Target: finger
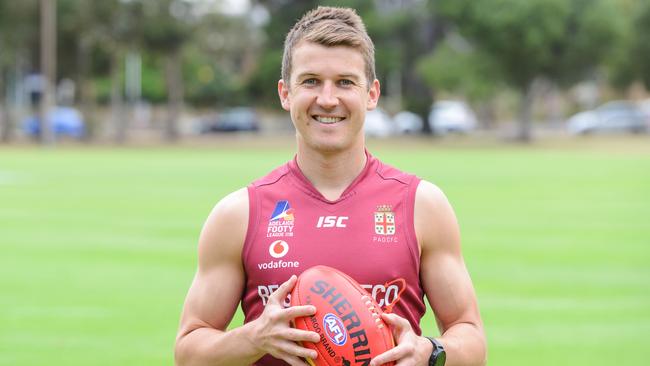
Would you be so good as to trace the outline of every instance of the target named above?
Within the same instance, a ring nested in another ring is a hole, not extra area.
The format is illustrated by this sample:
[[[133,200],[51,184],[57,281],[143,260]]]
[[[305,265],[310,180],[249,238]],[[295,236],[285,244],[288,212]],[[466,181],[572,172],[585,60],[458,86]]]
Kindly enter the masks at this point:
[[[397,361],[403,358],[408,354],[405,348],[397,346],[375,357],[371,361],[370,366],[378,366],[383,365],[392,361]]]
[[[316,332],[297,329],[293,329],[288,330],[286,334],[286,339],[296,342],[305,342],[316,343],[320,341],[320,336]]]
[[[410,323],[406,319],[399,316],[395,314],[390,313],[382,313],[382,319],[390,325],[396,338],[399,338],[399,336],[406,331],[412,330]]]
[[[297,275],[292,275],[286,282],[282,283],[276,291],[272,293],[269,299],[269,303],[274,302],[272,303],[283,304],[284,300],[294,287],[297,280]]]
[[[293,356],[305,358],[309,358],[313,359],[317,358],[318,354],[315,350],[309,348],[303,347],[293,342],[289,341],[283,341],[278,344],[278,346],[283,354],[284,353]]]
[[[316,307],[312,305],[302,305],[298,306],[294,306],[284,309],[283,314],[286,320],[292,320],[299,317],[305,317],[314,315],[316,312]]]

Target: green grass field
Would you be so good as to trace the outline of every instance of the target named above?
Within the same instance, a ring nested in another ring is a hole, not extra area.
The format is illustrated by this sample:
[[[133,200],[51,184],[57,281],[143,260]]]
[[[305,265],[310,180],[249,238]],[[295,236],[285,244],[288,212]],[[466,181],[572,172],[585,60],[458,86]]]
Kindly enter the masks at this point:
[[[0,365],[172,365],[174,339],[182,302],[194,272],[196,241],[202,222],[218,198],[244,185],[292,156],[291,140],[284,147],[280,144],[243,150],[244,143],[227,144],[241,149],[211,148],[106,148],[66,147],[47,149],[22,147],[0,148]],[[632,144],[578,147],[515,146],[459,147],[429,143],[371,143],[373,153],[385,161],[438,184],[447,193],[459,216],[466,260],[476,288],[488,337],[490,365],[591,365],[598,364],[647,365],[650,359],[650,203],[650,141],[635,139]],[[423,328],[427,334],[438,334],[430,313]]]

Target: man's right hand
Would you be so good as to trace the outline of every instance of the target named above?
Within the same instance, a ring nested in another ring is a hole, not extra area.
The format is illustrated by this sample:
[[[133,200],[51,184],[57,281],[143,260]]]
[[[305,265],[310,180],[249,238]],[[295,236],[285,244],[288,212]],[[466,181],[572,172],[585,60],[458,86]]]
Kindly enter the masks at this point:
[[[309,366],[300,358],[307,358],[316,359],[317,351],[300,346],[297,342],[308,342],[317,343],[320,339],[319,335],[315,332],[296,329],[291,327],[292,319],[313,315],[317,312],[314,306],[308,305],[285,308],[283,304],[285,299],[298,281],[294,274],[290,279],[282,284],[269,298],[265,308],[259,318],[255,320],[251,339],[254,347],[264,354],[269,354],[276,358],[284,361],[293,366]]]

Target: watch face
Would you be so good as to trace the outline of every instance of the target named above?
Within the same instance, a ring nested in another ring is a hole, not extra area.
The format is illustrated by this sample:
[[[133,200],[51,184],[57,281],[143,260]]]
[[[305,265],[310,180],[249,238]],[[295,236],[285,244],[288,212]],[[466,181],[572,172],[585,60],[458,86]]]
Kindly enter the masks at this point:
[[[443,350],[437,355],[435,365],[433,366],[444,366],[445,364],[446,358],[446,354],[444,350]]]

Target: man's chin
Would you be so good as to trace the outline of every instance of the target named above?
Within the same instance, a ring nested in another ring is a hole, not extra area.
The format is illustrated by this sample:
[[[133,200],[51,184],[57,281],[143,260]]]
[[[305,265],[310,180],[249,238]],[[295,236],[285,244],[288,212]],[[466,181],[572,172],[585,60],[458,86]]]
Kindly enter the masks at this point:
[[[331,154],[341,152],[346,150],[346,146],[343,145],[339,143],[322,143],[315,146],[315,150],[325,153]]]
[[[314,151],[330,154],[337,153],[353,149],[355,145],[359,145],[356,139],[360,136],[351,136],[347,134],[317,134],[306,136],[298,134],[298,143]],[[360,138],[363,145],[363,134]]]
[[[344,142],[339,140],[335,141],[319,140],[317,141],[312,141],[306,142],[307,146],[312,150],[328,154],[338,153],[350,148],[352,144]]]

